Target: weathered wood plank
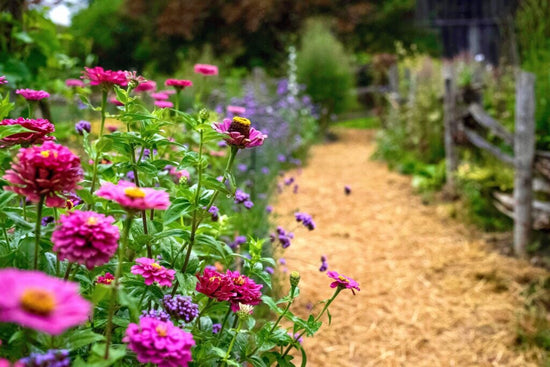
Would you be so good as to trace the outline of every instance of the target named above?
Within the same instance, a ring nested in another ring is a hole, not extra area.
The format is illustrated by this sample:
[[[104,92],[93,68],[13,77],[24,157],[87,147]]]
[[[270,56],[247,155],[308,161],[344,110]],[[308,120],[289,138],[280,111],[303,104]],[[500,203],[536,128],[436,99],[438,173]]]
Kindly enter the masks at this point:
[[[496,120],[487,114],[479,104],[473,102],[468,108],[468,110],[477,123],[487,129],[492,133],[502,139],[512,147],[514,143],[514,138],[512,133],[511,133]]]
[[[533,193],[532,189],[533,167],[535,152],[535,120],[534,116],[535,108],[535,95],[534,88],[535,78],[532,73],[520,71],[517,76],[516,85],[515,130],[514,145],[515,167],[514,190],[514,250],[517,256],[523,257],[526,253],[526,248],[529,243],[532,223],[532,207]]]
[[[550,202],[545,202],[534,200],[532,203],[532,228],[536,230],[546,230],[550,229]],[[495,197],[494,205],[499,211],[511,218],[514,219],[514,200],[512,195],[497,192],[492,195]]]
[[[504,152],[499,148],[488,142],[474,131],[464,127],[463,132],[467,138],[473,145],[490,153],[498,159],[503,162],[510,165],[514,165],[514,157]]]
[[[453,64],[450,62],[446,62],[443,67],[444,89],[444,139],[446,166],[446,187],[449,192],[454,193],[455,191],[455,173],[458,167],[458,151],[454,139],[456,127],[456,92],[455,88]]]

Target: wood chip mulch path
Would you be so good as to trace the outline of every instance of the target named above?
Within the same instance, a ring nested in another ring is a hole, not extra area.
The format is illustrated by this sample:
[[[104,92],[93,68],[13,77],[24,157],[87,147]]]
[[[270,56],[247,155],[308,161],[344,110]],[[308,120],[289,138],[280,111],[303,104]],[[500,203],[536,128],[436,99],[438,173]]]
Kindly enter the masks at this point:
[[[514,344],[520,315],[524,305],[521,293],[528,282],[548,275],[545,271],[531,266],[527,262],[500,255],[485,244],[481,234],[442,213],[436,206],[425,206],[411,188],[410,178],[389,171],[383,163],[371,160],[374,149],[374,132],[366,130],[337,130],[339,141],[314,146],[308,163],[303,169],[286,173],[286,178],[294,176],[299,187],[297,194],[287,185],[275,204],[276,223],[286,228],[294,229],[293,213],[299,210],[311,214],[318,227],[313,231],[298,227],[291,247],[280,255],[286,259],[288,271],[297,270],[301,275],[301,295],[290,310],[304,317],[313,304],[313,313],[323,308],[317,301],[331,296],[330,279],[318,270],[321,255],[327,255],[329,268],[356,279],[361,284],[361,292],[354,296],[349,291],[343,292],[331,307],[332,325],[325,324],[317,335],[304,341],[309,366],[536,366],[541,360],[541,352],[537,350],[522,350]],[[344,195],[344,185],[351,185],[352,195]]]

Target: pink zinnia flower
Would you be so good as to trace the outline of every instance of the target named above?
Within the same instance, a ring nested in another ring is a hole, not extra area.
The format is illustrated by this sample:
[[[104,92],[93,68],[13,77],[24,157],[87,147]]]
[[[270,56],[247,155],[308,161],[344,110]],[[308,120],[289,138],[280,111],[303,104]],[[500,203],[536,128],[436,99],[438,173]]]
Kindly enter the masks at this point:
[[[167,93],[163,93],[159,92],[157,93],[152,93],[150,96],[154,99],[158,101],[159,100],[167,100],[169,99],[169,95]]]
[[[20,149],[15,162],[3,177],[12,185],[3,188],[9,190],[26,197],[26,199],[36,203],[40,201],[41,196],[45,196],[47,207],[65,207],[66,199],[60,196],[76,190],[78,182],[82,179],[82,171],[79,158],[66,147],[49,141],[40,146],[35,146]]]
[[[107,87],[111,87],[114,85],[118,85],[122,87],[126,87],[128,83],[125,71],[119,71],[105,70],[101,67],[97,66],[98,67],[91,68],[85,67],[82,78],[90,80],[90,85],[99,85]]]
[[[131,273],[137,275],[142,275],[145,279],[144,281],[146,285],[152,285],[155,281],[161,286],[165,286],[170,287],[172,284],[173,279],[174,281],[175,270],[171,269],[167,269],[159,264],[153,259],[144,257],[136,259],[137,265],[131,266]]]
[[[68,79],[65,81],[65,85],[68,87],[84,87],[85,85],[85,83],[79,79]]]
[[[115,201],[128,210],[147,210],[149,209],[164,210],[170,206],[170,202],[168,193],[150,188],[142,188],[138,187],[133,183],[121,180],[118,184],[108,183],[103,184],[95,194],[106,199]]]
[[[210,298],[215,299],[220,302],[229,300],[236,295],[233,283],[227,276],[209,268],[205,268],[203,274],[203,275],[196,274],[198,281],[196,287],[196,291],[204,294]]]
[[[218,67],[214,65],[204,64],[198,64],[194,65],[194,72],[200,74],[207,76],[212,75],[218,75]]]
[[[97,279],[97,283],[106,285],[110,285],[114,280],[114,275],[108,272],[106,272],[104,276],[98,276]]]
[[[253,280],[246,276],[241,274],[237,271],[227,270],[226,275],[231,281],[233,283],[235,295],[230,298],[231,308],[233,312],[237,312],[239,309],[239,303],[249,305],[256,305],[260,303],[262,294],[261,291],[263,285],[255,283]]]
[[[157,84],[156,86],[156,82],[152,81],[147,81],[140,83],[134,90],[134,91],[139,93],[141,92],[152,91],[156,90]]]
[[[267,135],[266,135],[252,127],[250,121],[246,118],[235,116],[232,120],[228,119],[224,119],[222,123],[215,123],[211,126],[218,132],[226,135],[225,141],[229,144],[242,149],[245,148],[250,148],[262,145]]]
[[[242,115],[246,112],[246,108],[238,106],[228,105],[227,108],[227,112],[231,113],[234,115]]]
[[[188,80],[168,79],[165,82],[165,86],[172,86],[177,89],[183,89],[187,87],[189,87],[193,85],[192,81]]]
[[[158,100],[154,102],[154,105],[160,108],[172,108],[174,106],[172,102],[168,101],[166,101]]]
[[[16,89],[16,94],[23,96],[26,100],[31,101],[37,101],[42,99],[47,98],[51,95],[45,91],[41,90],[23,89],[18,89],[17,91]]]
[[[129,324],[122,342],[128,343],[128,348],[136,353],[137,360],[143,364],[151,363],[160,367],[187,367],[192,358],[191,349],[195,344],[192,334],[174,326],[172,322],[168,321],[163,321],[149,317],[144,317],[139,320],[139,325],[134,323]]]
[[[0,85],[8,84],[8,82],[5,76],[0,76]]]
[[[62,280],[37,271],[27,271],[18,269],[8,268],[0,270],[0,295],[0,322],[11,322],[46,333],[54,335],[58,335],[70,328],[85,323],[90,315],[91,307],[90,303],[81,297],[79,293],[79,284]]]
[[[119,236],[119,228],[112,224],[116,221],[113,217],[90,211],[84,211],[76,210],[61,216],[60,220],[60,224],[54,231],[52,235],[53,251],[57,253],[60,260],[67,260],[84,265],[89,269],[107,263],[117,250]]]
[[[116,97],[112,97],[110,98],[109,98],[108,102],[116,106],[124,106],[124,104],[122,102],[118,101]]]
[[[334,271],[328,271],[327,274],[330,278],[334,279],[335,281],[331,283],[330,288],[334,288],[338,287],[344,289],[350,289],[355,296],[355,292],[354,290],[360,291],[359,284],[354,280],[353,279],[346,276],[340,274]]]
[[[30,145],[43,143],[44,141],[53,140],[54,138],[47,135],[55,131],[54,125],[49,121],[45,119],[28,119],[21,117],[14,119],[5,119],[0,122],[0,125],[19,125],[33,132],[27,132],[17,133],[6,137],[0,140],[0,148],[10,147],[18,144],[27,146]]]

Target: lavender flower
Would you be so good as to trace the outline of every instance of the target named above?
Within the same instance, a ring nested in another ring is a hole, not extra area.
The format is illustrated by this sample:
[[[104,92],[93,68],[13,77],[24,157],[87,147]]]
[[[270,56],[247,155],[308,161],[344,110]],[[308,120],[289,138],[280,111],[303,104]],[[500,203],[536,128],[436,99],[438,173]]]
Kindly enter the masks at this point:
[[[219,217],[219,209],[214,205],[210,207],[208,211],[211,215],[212,222],[213,221],[218,221]]]
[[[219,323],[217,323],[212,325],[212,330],[213,334],[216,334],[220,332],[222,325]]]
[[[279,264],[282,265],[286,265],[287,263],[285,258],[280,258],[279,260]]]
[[[281,154],[280,153],[277,157],[277,160],[282,163],[285,162],[286,162],[286,159],[285,155]]]
[[[245,236],[240,235],[236,237],[235,237],[234,241],[228,244],[233,250],[235,250],[242,244],[246,243],[247,239]]]
[[[270,205],[266,206],[266,212],[268,213],[272,213],[273,209],[274,208]]]
[[[298,193],[298,189],[299,187],[296,183],[293,187],[293,193],[296,194]]]
[[[284,184],[287,186],[291,185],[294,181],[295,180],[294,177],[290,177],[290,178],[285,179]]]
[[[315,224],[310,215],[306,213],[301,213],[299,212],[294,214],[297,222],[302,222],[303,225],[310,230],[310,231],[315,229]]]
[[[52,216],[46,216],[41,219],[41,224],[42,226],[46,226],[50,223],[54,222],[54,217]]]
[[[246,209],[250,210],[254,205],[254,203],[252,201],[248,200],[246,200],[243,204]]]
[[[267,175],[268,175],[270,171],[268,167],[262,167],[261,170],[262,174]]]
[[[198,305],[191,301],[191,297],[178,295],[175,296],[167,295],[163,299],[163,305],[168,314],[177,319],[182,320],[188,323],[194,320],[199,314]]]
[[[324,272],[328,270],[327,256],[323,255],[321,257],[321,265],[319,269],[320,272]]]
[[[75,124],[75,128],[76,132],[80,135],[84,135],[83,134],[85,130],[87,133],[90,133],[91,129],[91,124],[89,121],[81,120]]]
[[[289,232],[287,232],[280,226],[278,226],[276,230],[276,234],[272,234],[270,235],[271,241],[273,244],[277,239],[279,243],[283,249],[290,247],[291,243],[291,239],[295,238],[294,237],[293,233]],[[282,261],[281,264],[283,264]]]
[[[250,195],[239,189],[236,189],[235,196],[235,202],[236,204],[243,203],[248,200],[250,199]]]
[[[20,360],[21,364],[27,367],[69,367],[71,363],[68,350],[48,350],[45,354],[31,353],[29,357],[24,358]]]
[[[158,310],[152,309],[154,310],[146,311],[148,310],[143,310],[141,316],[140,314],[140,319],[146,317],[148,317],[156,319],[162,321],[170,321],[170,315],[166,312],[162,310]]]
[[[349,185],[345,185],[344,187],[344,191],[346,195],[350,195],[351,193],[351,187]]]
[[[266,266],[264,270],[266,270],[264,271],[271,275],[274,273],[274,269],[272,267]]]
[[[237,165],[237,169],[242,172],[243,172],[247,171],[248,167],[246,164],[242,164],[242,163]]]

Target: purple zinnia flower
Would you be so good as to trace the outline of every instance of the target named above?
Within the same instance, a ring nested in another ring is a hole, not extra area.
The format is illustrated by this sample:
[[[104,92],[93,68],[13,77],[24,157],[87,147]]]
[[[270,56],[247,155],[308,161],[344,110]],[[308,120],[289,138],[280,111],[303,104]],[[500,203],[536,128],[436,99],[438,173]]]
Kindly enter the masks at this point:
[[[299,213],[295,213],[295,217],[297,222],[302,222],[303,225],[310,230],[314,230],[316,226],[310,215],[306,213],[301,213],[297,212]]]
[[[178,295],[174,296],[169,295],[165,295],[163,299],[163,305],[166,312],[176,319],[181,320],[188,323],[194,320],[199,314],[199,310],[198,305],[191,301],[191,297]]]
[[[80,135],[84,135],[83,134],[85,130],[87,133],[90,133],[91,129],[91,124],[89,121],[83,120],[81,120],[75,124],[75,128],[76,132]]]

